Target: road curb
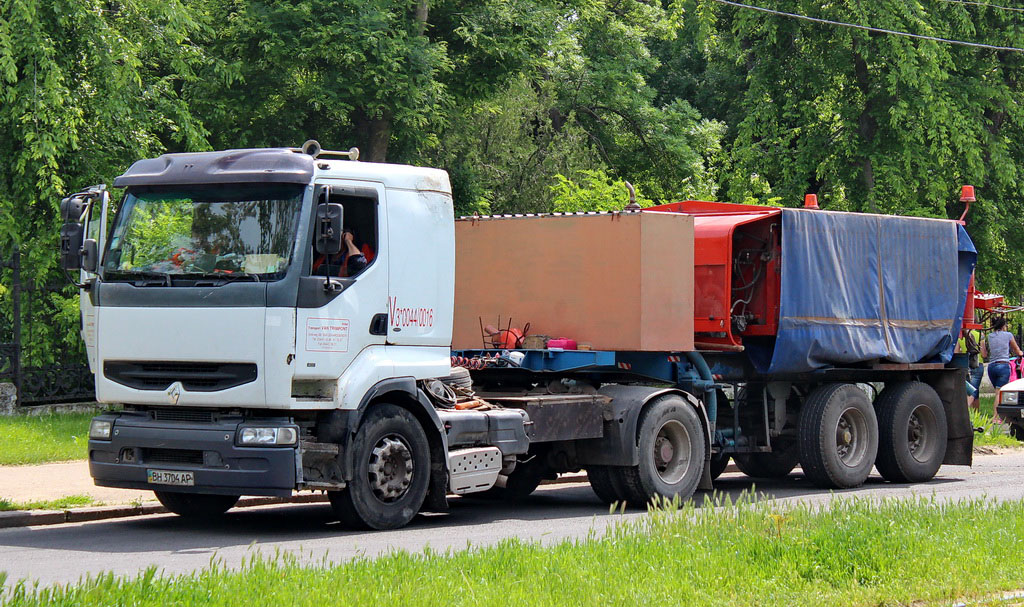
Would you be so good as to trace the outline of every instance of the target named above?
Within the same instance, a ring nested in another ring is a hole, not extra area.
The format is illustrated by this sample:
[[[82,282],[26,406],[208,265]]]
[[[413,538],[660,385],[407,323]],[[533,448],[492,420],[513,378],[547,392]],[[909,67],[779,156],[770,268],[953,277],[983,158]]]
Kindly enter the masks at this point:
[[[169,511],[158,503],[137,504],[87,507],[63,510],[14,511],[0,512],[0,528],[53,525],[57,524],[85,522],[157,514],[164,514]],[[326,494],[304,494],[286,498],[274,497],[254,497],[240,499],[235,508],[242,508],[278,504],[294,504],[327,502]]]
[[[0,528],[10,528],[32,526],[39,526],[96,521],[120,518],[168,513],[167,509],[155,501],[150,503],[87,507],[62,510],[9,511],[0,513]],[[234,508],[241,508],[280,504],[325,503],[328,499],[325,493],[295,495],[287,498],[277,497],[250,497],[240,499]],[[588,482],[585,473],[564,475],[554,480],[544,481],[544,485]]]
[[[54,525],[58,524],[88,522],[120,518],[168,513],[167,509],[155,501],[150,503],[87,507],[63,510],[44,510],[0,512],[0,528]],[[241,508],[280,504],[325,503],[328,499],[325,493],[297,495],[285,498],[279,497],[250,497],[240,499],[234,508]],[[542,485],[553,485],[589,482],[585,472],[560,475],[557,479],[543,481]],[[727,471],[735,468],[731,463]]]

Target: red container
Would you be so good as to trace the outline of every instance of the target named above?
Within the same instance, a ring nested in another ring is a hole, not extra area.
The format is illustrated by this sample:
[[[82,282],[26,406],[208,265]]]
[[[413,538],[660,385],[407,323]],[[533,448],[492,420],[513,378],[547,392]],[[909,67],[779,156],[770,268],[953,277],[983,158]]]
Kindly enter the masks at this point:
[[[547,348],[552,349],[573,350],[577,350],[577,342],[574,340],[566,338],[559,338],[555,339],[550,339],[547,343]]]

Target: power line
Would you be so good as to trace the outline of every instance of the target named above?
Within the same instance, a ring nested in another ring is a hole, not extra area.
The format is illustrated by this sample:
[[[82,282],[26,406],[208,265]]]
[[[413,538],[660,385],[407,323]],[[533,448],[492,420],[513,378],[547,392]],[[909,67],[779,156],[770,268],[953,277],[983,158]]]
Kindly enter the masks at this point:
[[[1024,8],[1009,7],[986,3],[964,0],[939,0],[939,1],[957,4],[971,5],[976,6],[985,7],[1009,11],[1024,12]]]
[[[722,4],[763,12],[775,15],[793,18],[812,22],[859,29],[877,33],[888,34],[970,47],[1001,51],[1024,52],[1024,48],[997,46],[979,43],[922,35],[855,24],[811,17],[804,15],[779,11],[773,9],[743,4],[729,0],[713,0]]]

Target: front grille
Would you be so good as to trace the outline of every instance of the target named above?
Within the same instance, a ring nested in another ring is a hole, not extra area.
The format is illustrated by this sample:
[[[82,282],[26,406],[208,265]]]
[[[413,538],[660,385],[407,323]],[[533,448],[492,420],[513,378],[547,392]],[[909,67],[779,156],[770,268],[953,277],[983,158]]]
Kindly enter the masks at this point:
[[[159,408],[152,410],[153,419],[157,421],[184,422],[211,423],[214,418],[214,413],[212,410],[178,409]]]
[[[175,382],[180,382],[185,390],[203,392],[223,390],[255,381],[257,377],[257,366],[253,363],[211,363],[148,361],[104,361],[104,376],[119,384],[142,390],[166,390]]]
[[[202,465],[204,461],[203,451],[198,450],[165,449],[161,448],[142,448],[142,454],[143,462],[149,464],[183,464]]]

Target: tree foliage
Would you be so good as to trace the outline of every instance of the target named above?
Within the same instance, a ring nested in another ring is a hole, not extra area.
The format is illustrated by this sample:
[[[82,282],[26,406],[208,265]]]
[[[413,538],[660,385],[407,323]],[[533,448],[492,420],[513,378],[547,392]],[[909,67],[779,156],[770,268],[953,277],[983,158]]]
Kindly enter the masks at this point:
[[[1024,54],[979,49],[813,23],[708,3],[701,6],[705,13],[702,61],[705,81],[722,82],[738,96],[734,103],[704,109],[732,127],[728,166],[719,177],[726,197],[736,201],[749,197],[750,175],[759,174],[785,202],[796,205],[805,192],[817,192],[825,208],[938,217],[958,217],[962,209],[955,197],[962,182],[977,185],[982,196],[969,215],[968,228],[984,255],[979,276],[982,286],[1022,293],[1019,286],[1008,280],[1004,242],[1019,242],[1018,230],[1006,229],[1022,209],[1020,163],[1022,134],[1019,72],[1024,63]],[[1017,13],[962,3],[896,1],[819,3],[803,0],[796,2],[763,2],[767,7],[833,20],[937,37],[1021,46],[1024,39],[1021,17]]]
[[[0,0],[3,17],[0,21],[0,156],[0,233],[5,242],[22,244],[30,238],[35,246],[25,249],[23,263],[32,272],[43,273],[55,264],[56,210],[60,199],[69,189],[108,180],[133,159],[160,152],[170,146],[198,148],[205,145],[206,131],[179,94],[183,83],[195,77],[195,66],[203,60],[202,50],[189,42],[200,26],[188,7],[177,0],[138,0],[120,3],[95,0]]]
[[[134,159],[166,151],[298,144],[311,137],[332,148],[361,147],[364,160],[405,162],[443,167],[451,173],[458,212],[513,212],[609,206],[602,192],[613,183],[630,180],[654,203],[690,197],[798,205],[804,193],[816,192],[824,208],[954,218],[963,211],[955,195],[961,183],[976,185],[979,196],[966,224],[981,253],[980,286],[1020,295],[1014,255],[1024,242],[1017,225],[1024,209],[1024,143],[1021,77],[1024,53],[979,49],[800,20],[701,0],[404,0],[0,0],[0,238],[10,241],[38,240],[29,265],[52,266],[56,202],[67,189],[109,179]],[[1024,47],[1024,14],[991,6],[935,0],[816,3],[809,0],[762,0],[761,6],[813,17],[929,36]]]

